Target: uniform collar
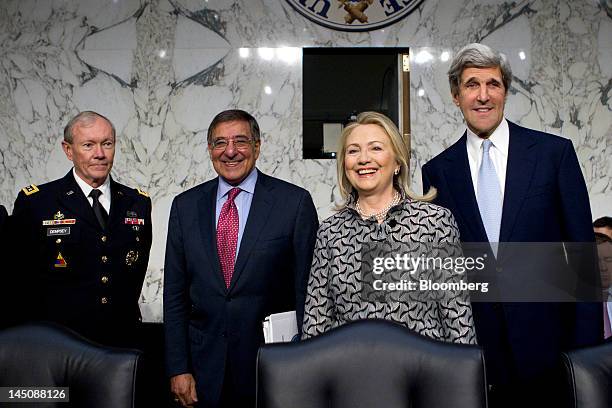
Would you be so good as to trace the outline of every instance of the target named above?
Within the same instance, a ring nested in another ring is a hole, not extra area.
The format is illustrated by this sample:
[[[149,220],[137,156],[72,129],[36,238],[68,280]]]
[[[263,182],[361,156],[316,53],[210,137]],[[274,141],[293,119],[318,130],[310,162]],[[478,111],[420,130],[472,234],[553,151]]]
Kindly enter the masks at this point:
[[[73,176],[77,184],[80,188],[85,196],[85,197],[89,197],[89,195],[94,188],[87,183],[79,177],[76,173],[75,169],[73,167]],[[111,191],[110,184],[110,174],[101,186],[100,185],[97,189],[101,191],[102,195],[110,200],[111,194],[110,196]]]

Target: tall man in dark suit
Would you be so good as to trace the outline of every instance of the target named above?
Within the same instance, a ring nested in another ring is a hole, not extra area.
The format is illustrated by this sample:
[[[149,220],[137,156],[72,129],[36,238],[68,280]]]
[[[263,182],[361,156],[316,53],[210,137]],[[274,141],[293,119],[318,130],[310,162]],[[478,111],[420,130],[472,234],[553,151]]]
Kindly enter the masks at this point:
[[[261,145],[259,125],[251,115],[241,110],[228,110],[218,114],[209,126],[207,141],[212,164],[219,177],[197,186],[177,196],[173,203],[170,215],[164,274],[164,317],[166,336],[166,356],[172,391],[183,406],[190,406],[197,402],[202,407],[253,407],[255,400],[255,364],[258,347],[263,342],[262,321],[268,314],[296,309],[299,328],[302,322],[305,293],[318,223],[316,211],[310,195],[306,190],[259,172],[255,167]]]
[[[458,223],[463,242],[593,242],[590,207],[585,183],[571,141],[563,138],[521,127],[504,119],[504,107],[512,76],[511,69],[503,55],[482,44],[469,44],[455,56],[448,73],[453,101],[461,109],[468,129],[457,142],[423,166],[423,187],[425,192],[432,186],[438,189],[436,203],[451,209]],[[555,398],[560,398],[561,390],[553,388],[557,374],[555,368],[562,350],[597,343],[602,336],[601,306],[594,303],[472,303],[479,345],[484,349],[492,406],[555,406]],[[491,254],[499,273],[512,274]]]
[[[22,283],[13,288],[26,311],[25,320],[50,320],[72,328],[86,337],[106,345],[137,347],[136,338],[140,320],[140,312],[138,302],[147,267],[152,236],[151,219],[151,201],[146,193],[117,183],[110,175],[114,157],[116,137],[114,127],[106,117],[91,111],[84,111],[72,118],[64,129],[63,151],[74,166],[63,178],[38,186],[33,184],[22,189],[15,201],[12,224],[16,255],[11,256],[19,261],[18,280]]]

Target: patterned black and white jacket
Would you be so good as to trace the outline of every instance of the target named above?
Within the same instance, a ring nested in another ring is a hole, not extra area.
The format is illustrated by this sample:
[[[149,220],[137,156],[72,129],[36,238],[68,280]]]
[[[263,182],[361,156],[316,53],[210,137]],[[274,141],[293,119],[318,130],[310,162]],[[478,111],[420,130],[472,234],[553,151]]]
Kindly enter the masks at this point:
[[[428,245],[459,244],[459,232],[454,218],[448,209],[432,204],[406,198],[390,209],[384,221],[380,224],[373,218],[363,220],[354,208],[355,199],[351,197],[345,208],[323,221],[319,227],[309,279],[305,307],[302,338],[306,339],[323,333],[333,328],[355,320],[373,318],[387,319],[399,323],[420,334],[434,339],[463,344],[476,344],[476,336],[469,297],[463,296],[444,296],[438,299],[412,299],[400,296],[388,297],[382,302],[364,295],[363,288],[367,284],[362,275],[362,248],[372,242],[424,243]]]

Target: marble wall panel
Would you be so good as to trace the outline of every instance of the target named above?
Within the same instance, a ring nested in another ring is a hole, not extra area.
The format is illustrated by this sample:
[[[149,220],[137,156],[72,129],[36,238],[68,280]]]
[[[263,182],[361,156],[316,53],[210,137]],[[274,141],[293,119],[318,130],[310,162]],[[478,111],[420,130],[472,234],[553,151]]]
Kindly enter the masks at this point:
[[[61,128],[78,110],[93,109],[111,117],[118,131],[118,149],[113,175],[121,182],[148,190],[154,199],[154,242],[149,270],[142,296],[142,307],[148,320],[161,321],[162,274],[167,220],[172,198],[180,192],[215,176],[204,143],[208,123],[217,112],[232,106],[249,110],[259,119],[263,134],[262,152],[258,165],[261,170],[310,189],[321,218],[331,215],[331,206],[337,198],[333,160],[301,160],[302,71],[300,46],[411,46],[412,167],[414,189],[420,191],[420,166],[459,138],[464,128],[462,117],[450,98],[446,75],[451,55],[468,42],[481,41],[507,53],[515,72],[506,107],[507,118],[520,124],[572,138],[590,191],[594,216],[612,215],[612,100],[612,12],[605,1],[537,0],[506,1],[500,0],[425,0],[410,16],[386,28],[366,33],[338,32],[321,27],[301,16],[283,0],[10,0],[0,3],[0,188],[0,203],[10,208],[18,190],[24,185],[43,182],[60,177],[71,168],[60,147]]]

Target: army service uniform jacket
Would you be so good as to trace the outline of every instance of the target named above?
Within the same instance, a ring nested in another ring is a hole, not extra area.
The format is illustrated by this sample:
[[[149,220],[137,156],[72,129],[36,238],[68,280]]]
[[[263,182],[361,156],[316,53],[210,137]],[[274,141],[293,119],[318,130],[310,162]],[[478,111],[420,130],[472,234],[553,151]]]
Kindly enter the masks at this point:
[[[20,302],[25,313],[24,320],[50,320],[65,325],[102,344],[133,347],[133,337],[141,317],[138,302],[147,268],[152,237],[151,216],[151,200],[146,194],[111,180],[111,207],[106,229],[102,229],[96,218],[92,207],[70,171],[64,178],[43,185],[26,187],[19,193],[14,207],[15,253],[20,263],[15,273],[19,274]]]

